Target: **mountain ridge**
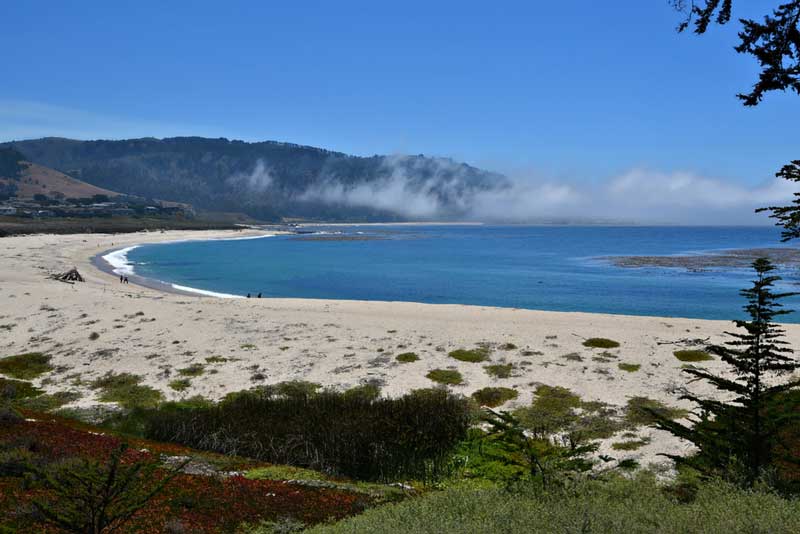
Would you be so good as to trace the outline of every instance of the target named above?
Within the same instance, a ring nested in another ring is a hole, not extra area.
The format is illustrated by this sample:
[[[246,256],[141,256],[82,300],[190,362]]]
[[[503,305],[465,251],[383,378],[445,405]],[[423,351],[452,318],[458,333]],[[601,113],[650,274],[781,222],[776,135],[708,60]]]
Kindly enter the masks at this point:
[[[92,185],[124,194],[189,203],[204,211],[238,211],[263,220],[300,219],[312,220],[391,221],[428,219],[453,220],[464,216],[475,194],[509,187],[505,176],[446,158],[398,155],[357,156],[322,148],[279,141],[248,142],[223,138],[183,137],[85,141],[55,137],[1,143],[0,147],[11,147],[23,153],[28,161],[49,167]]]

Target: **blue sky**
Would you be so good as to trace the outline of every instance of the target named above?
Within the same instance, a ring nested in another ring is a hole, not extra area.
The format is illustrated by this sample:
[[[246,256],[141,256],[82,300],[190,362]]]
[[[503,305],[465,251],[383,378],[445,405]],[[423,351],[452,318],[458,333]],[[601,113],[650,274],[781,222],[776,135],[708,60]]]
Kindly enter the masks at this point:
[[[734,53],[736,27],[714,28],[704,38],[673,31],[680,18],[663,0],[524,2],[224,2],[59,2],[4,2],[0,46],[6,51],[0,93],[0,140],[56,135],[83,138],[196,135],[254,140],[275,139],[319,146],[356,154],[419,153],[446,156],[502,172],[597,184],[638,168],[660,173],[686,172],[746,187],[763,185],[784,162],[800,156],[796,126],[800,117],[800,96],[770,95],[758,109],[743,108],[734,94],[749,88],[758,70],[751,59]],[[776,3],[749,0],[739,3],[737,16],[761,15]]]

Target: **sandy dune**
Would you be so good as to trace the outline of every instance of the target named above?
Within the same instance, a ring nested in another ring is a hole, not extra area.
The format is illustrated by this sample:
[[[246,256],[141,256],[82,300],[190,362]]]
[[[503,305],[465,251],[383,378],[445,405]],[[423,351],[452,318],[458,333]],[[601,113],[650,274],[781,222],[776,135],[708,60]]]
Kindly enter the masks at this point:
[[[96,404],[94,392],[83,384],[110,371],[136,373],[171,399],[197,395],[218,398],[228,392],[277,381],[304,379],[340,389],[370,380],[381,382],[386,395],[434,385],[424,375],[433,368],[459,369],[467,383],[451,389],[464,395],[491,384],[513,387],[521,392],[517,403],[529,403],[536,384],[562,385],[585,398],[623,406],[630,396],[645,396],[676,404],[674,391],[685,383],[673,351],[683,347],[682,339],[708,338],[719,341],[721,332],[732,327],[730,322],[504,309],[456,305],[287,299],[222,299],[171,294],[133,284],[121,285],[118,279],[95,268],[89,259],[104,250],[147,242],[234,236],[229,232],[171,232],[116,235],[25,236],[0,239],[0,356],[40,350],[52,355],[56,371],[36,382],[48,390],[79,389],[84,395],[77,405]],[[473,348],[479,343],[493,346],[492,361],[516,364],[511,378],[490,378],[481,364],[461,362],[447,356],[455,348]],[[645,428],[638,435],[652,437],[651,444],[623,456],[652,461],[656,453],[681,447],[670,436]],[[205,364],[205,374],[191,379],[191,388],[179,394],[168,387],[179,369],[194,363]],[[607,337],[622,343],[609,357],[598,356],[603,351],[582,346],[584,338]],[[88,281],[72,285],[48,279],[48,273],[67,270],[75,265]],[[407,364],[396,363],[394,355],[413,350],[421,360]],[[800,345],[800,325],[788,325],[789,341]],[[642,365],[637,372],[618,369],[618,362]],[[206,363],[214,355],[228,360],[220,363]],[[503,351],[499,346],[510,343],[518,348]],[[693,390],[709,391],[699,383]]]

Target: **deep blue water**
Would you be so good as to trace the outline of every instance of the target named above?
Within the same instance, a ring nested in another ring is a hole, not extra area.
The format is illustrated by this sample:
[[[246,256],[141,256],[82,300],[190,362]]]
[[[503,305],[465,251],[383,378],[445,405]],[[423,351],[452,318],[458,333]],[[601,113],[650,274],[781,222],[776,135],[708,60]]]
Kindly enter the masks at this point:
[[[238,295],[262,292],[265,297],[294,297],[454,303],[550,310],[723,319],[742,317],[738,290],[749,285],[752,272],[734,269],[694,272],[678,269],[616,267],[596,257],[614,255],[665,255],[703,252],[724,249],[780,246],[778,230],[773,228],[710,227],[434,226],[416,227],[339,227],[328,231],[383,238],[363,241],[316,241],[297,236],[280,236],[261,239],[173,243],[141,246],[127,255],[139,275],[185,286]],[[796,271],[779,273],[785,277],[784,289],[794,289]],[[783,318],[789,322],[800,322],[800,312]],[[800,299],[792,298],[787,304],[800,308]]]

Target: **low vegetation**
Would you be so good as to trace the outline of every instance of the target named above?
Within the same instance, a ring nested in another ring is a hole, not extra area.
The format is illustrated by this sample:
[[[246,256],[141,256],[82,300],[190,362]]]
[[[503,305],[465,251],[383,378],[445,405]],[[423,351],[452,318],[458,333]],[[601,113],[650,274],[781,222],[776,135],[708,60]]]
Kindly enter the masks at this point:
[[[513,369],[513,364],[494,364],[492,365],[484,366],[486,373],[491,376],[497,378],[508,378],[511,376]]]
[[[705,351],[701,350],[678,350],[673,353],[675,357],[679,360],[683,362],[696,362],[709,361],[714,359],[712,355]]]
[[[455,370],[443,369],[434,369],[427,373],[426,377],[435,382],[448,385],[459,385],[464,383],[461,373]]]
[[[26,380],[34,379],[45,373],[52,371],[53,367],[50,364],[51,357],[42,353],[36,352],[11,356],[0,359],[0,373],[15,379]]]
[[[640,396],[634,396],[628,400],[625,412],[625,419],[630,427],[651,425],[660,419],[674,420],[686,417],[689,414],[687,410],[671,407],[666,405],[660,401]]]
[[[182,376],[189,377],[195,377],[203,375],[205,371],[205,367],[201,364],[195,363],[185,368],[178,369],[178,373]]]
[[[488,348],[481,347],[473,349],[459,349],[449,352],[450,357],[460,361],[473,363],[477,363],[485,361],[489,359],[490,351]]]
[[[399,354],[395,358],[395,360],[401,363],[410,363],[420,360],[419,356],[413,352],[408,352]]]
[[[99,391],[99,400],[103,402],[115,402],[124,408],[130,409],[139,408],[153,408],[163,401],[163,395],[157,390],[141,384],[141,377],[127,373],[114,374],[109,373],[91,383],[92,388]]]
[[[619,347],[620,343],[616,341],[610,339],[604,338],[590,338],[583,341],[583,346],[591,348],[610,349]]]
[[[176,391],[180,392],[184,391],[190,387],[191,387],[191,381],[185,378],[183,379],[177,379],[172,381],[168,384],[170,388]]]
[[[375,508],[355,517],[330,525],[321,525],[310,530],[308,534],[370,534],[374,532],[390,532],[398,534],[458,534],[466,532],[500,532],[511,534],[566,532],[587,532],[603,534],[659,532],[663,533],[764,532],[779,534],[793,534],[800,519],[800,501],[784,499],[772,493],[743,491],[726,482],[712,481],[699,484],[692,492],[691,498],[676,498],[677,488],[659,484],[653,475],[644,473],[631,479],[620,476],[609,476],[594,480],[589,479],[544,491],[534,487],[521,486],[512,492],[505,488],[478,489],[462,486],[453,487],[394,505]]]
[[[296,387],[281,394],[278,388],[265,387],[229,396],[219,403],[200,407],[166,404],[145,413],[144,435],[151,439],[172,442],[219,453],[241,455],[272,463],[294,465],[366,480],[430,479],[450,470],[450,453],[465,435],[469,421],[468,403],[462,398],[454,396],[443,390],[421,390],[396,399],[375,398],[332,391],[310,393],[306,387]]]
[[[621,370],[628,372],[635,372],[641,369],[641,364],[636,364],[620,362],[617,367]]]
[[[512,388],[502,387],[486,387],[472,393],[472,397],[479,405],[494,408],[518,397],[518,391]]]

